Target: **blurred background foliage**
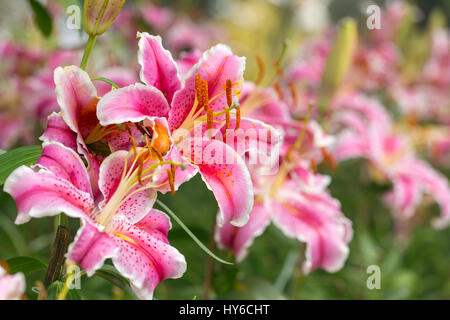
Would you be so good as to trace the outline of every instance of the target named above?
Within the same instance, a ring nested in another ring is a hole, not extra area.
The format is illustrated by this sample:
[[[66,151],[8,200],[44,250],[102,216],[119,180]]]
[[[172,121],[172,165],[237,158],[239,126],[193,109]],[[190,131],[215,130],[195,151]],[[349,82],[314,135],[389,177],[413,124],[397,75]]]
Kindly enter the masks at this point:
[[[229,266],[214,262],[214,273],[210,298],[230,299],[450,299],[450,233],[448,229],[437,231],[431,228],[429,222],[430,216],[437,215],[437,208],[422,210],[416,217],[418,227],[398,233],[394,231],[404,227],[394,224],[391,214],[380,200],[387,186],[377,185],[367,177],[364,161],[352,160],[341,164],[336,172],[320,171],[332,175],[331,192],[334,197],[340,200],[344,214],[353,221],[354,237],[350,245],[350,255],[342,271],[332,274],[318,270],[307,276],[300,275],[299,258],[304,255],[304,248],[296,241],[285,237],[277,228],[270,226],[264,234],[256,239],[247,258],[242,263]],[[194,21],[212,19],[226,30],[226,38],[216,40],[229,44],[237,54],[248,56],[246,78],[255,80],[257,71],[256,54],[261,55],[270,68],[274,60],[278,57],[285,39],[290,39],[289,54],[295,54],[303,39],[320,29],[322,21],[314,21],[318,26],[307,25],[302,19],[299,9],[306,1],[216,0],[165,0],[157,3],[189,15]],[[27,224],[15,226],[16,205],[9,195],[0,191],[0,257],[5,260],[19,256],[30,256],[47,265],[55,231],[54,218],[33,219]],[[164,195],[159,198],[171,208],[205,245],[209,243],[217,206],[211,193],[197,176],[180,188],[175,197]],[[174,221],[169,237],[170,242],[187,258],[188,270],[181,279],[164,281],[156,288],[155,299],[201,299],[203,295],[203,284],[207,257]],[[131,299],[132,295],[99,276],[88,278],[84,276],[81,280],[81,288],[73,298],[94,299]],[[324,1],[326,19],[330,18],[335,22],[346,16],[353,16],[363,23],[365,18],[361,11],[361,1],[353,0]],[[450,0],[428,1],[411,1],[422,9],[424,16],[418,27],[426,25],[427,17],[433,7],[440,7],[450,21]],[[381,269],[381,290],[369,290],[366,286],[368,265],[378,265]],[[27,273],[27,296],[34,300],[38,294],[33,289],[36,281],[42,281],[45,273],[44,269]],[[11,23],[18,12],[2,9],[0,16],[0,28]],[[73,236],[79,224],[78,220],[69,219]],[[232,261],[230,252],[218,251],[221,257]],[[40,35],[27,32],[27,37],[44,41]],[[12,2],[1,0],[2,8],[11,6]],[[16,26],[16,33],[20,36],[23,26]],[[110,49],[120,51],[120,43]],[[450,171],[439,168],[450,178]],[[135,1],[128,0],[126,5],[133,6]],[[76,0],[65,0],[64,3],[76,3]]]

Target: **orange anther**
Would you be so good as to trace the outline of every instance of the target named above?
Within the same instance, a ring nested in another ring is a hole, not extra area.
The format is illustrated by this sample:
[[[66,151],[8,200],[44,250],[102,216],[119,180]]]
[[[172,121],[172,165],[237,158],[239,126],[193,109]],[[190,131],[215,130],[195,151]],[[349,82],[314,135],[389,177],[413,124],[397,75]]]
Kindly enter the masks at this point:
[[[232,103],[232,83],[230,79],[227,79],[226,82],[226,95],[227,103],[228,107],[231,107]]]
[[[195,87],[196,97],[199,105],[203,104],[202,103],[202,100],[201,75],[200,73],[197,73],[195,77]]]
[[[226,129],[229,129],[230,128],[230,124],[231,120],[230,112],[228,112],[230,111],[226,112]]]
[[[310,162],[310,166],[313,172],[313,173],[317,173],[317,165],[315,159],[311,159]]]
[[[337,168],[337,164],[333,156],[327,152],[327,150],[323,147],[321,147],[321,152],[323,156],[325,161],[329,164],[330,167],[334,172]]]
[[[174,178],[175,176],[175,169],[173,164],[171,164],[171,168],[167,170],[167,173],[172,196],[175,194]]]
[[[241,107],[237,107],[236,110],[236,121],[235,130],[238,130],[240,126],[241,115],[240,108]]]
[[[283,100],[283,93],[281,87],[277,81],[275,81],[273,85],[275,90],[276,90],[277,93],[280,100]]]
[[[207,128],[208,130],[213,128],[213,120],[214,114],[212,108],[208,106],[206,112],[207,110]]]
[[[209,97],[208,88],[208,84],[206,80],[202,80],[201,84],[202,94],[202,100],[205,112],[206,111],[207,111],[209,104]]]
[[[258,64],[259,70],[257,79],[255,82],[256,85],[260,84],[264,77],[265,73],[265,65],[263,60],[261,56],[259,55],[257,55],[256,58]]]
[[[295,83],[290,82],[289,85],[289,86],[291,93],[293,101],[294,106],[297,106],[298,102],[298,96],[296,88],[294,84]]]

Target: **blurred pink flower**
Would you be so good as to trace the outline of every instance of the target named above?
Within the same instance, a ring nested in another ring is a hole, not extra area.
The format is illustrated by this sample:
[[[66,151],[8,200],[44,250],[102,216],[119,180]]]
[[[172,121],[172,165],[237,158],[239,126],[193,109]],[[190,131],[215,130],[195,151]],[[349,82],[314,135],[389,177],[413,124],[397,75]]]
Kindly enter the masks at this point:
[[[20,272],[13,275],[7,274],[5,270],[0,266],[0,300],[20,300],[23,298],[25,291],[25,279],[24,274]]]
[[[335,157],[339,160],[357,157],[362,157],[368,160],[375,176],[392,182],[394,186],[392,191],[387,194],[386,198],[387,202],[393,209],[397,217],[408,220],[415,212],[424,194],[430,194],[441,207],[441,216],[433,220],[433,226],[440,228],[447,226],[450,222],[450,189],[447,179],[436,171],[425,161],[418,159],[405,136],[395,132],[388,114],[377,101],[359,94],[353,94],[341,98],[336,103],[335,128],[339,128],[338,140],[334,152]]]

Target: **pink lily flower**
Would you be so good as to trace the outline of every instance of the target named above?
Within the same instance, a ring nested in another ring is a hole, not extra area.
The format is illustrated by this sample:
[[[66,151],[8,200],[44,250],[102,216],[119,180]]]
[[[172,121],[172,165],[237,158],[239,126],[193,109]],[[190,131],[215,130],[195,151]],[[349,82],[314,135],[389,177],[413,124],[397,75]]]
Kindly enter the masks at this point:
[[[127,122],[138,123],[150,117],[149,111],[141,103],[151,101],[155,110],[168,110],[167,115],[170,132],[174,145],[167,158],[187,164],[183,174],[176,170],[174,185],[176,191],[179,185],[199,172],[209,189],[214,193],[220,209],[221,223],[230,221],[233,225],[242,225],[246,223],[253,204],[253,194],[250,176],[243,160],[234,143],[227,144],[222,141],[222,129],[231,129],[232,120],[237,130],[240,124],[244,129],[250,126],[267,132],[268,128],[260,122],[239,117],[238,110],[234,110],[237,105],[237,98],[241,92],[245,59],[233,55],[230,49],[223,45],[218,45],[206,51],[181,82],[178,72],[177,66],[169,52],[163,48],[160,37],[155,37],[145,33],[137,33],[140,38],[138,58],[141,69],[140,76],[145,85],[140,83],[110,92],[101,99],[98,105],[97,115],[101,125],[105,126]],[[243,153],[247,149],[244,142]]]
[[[20,272],[13,275],[9,275],[0,265],[0,300],[20,300],[23,298],[25,290],[25,279],[24,274]]]
[[[410,146],[406,137],[395,132],[392,127],[392,122],[388,114],[377,101],[360,95],[350,95],[347,99],[343,98],[337,104],[336,120],[345,126],[338,136],[338,141],[334,151],[335,157],[339,160],[357,157],[362,157],[368,160],[375,178],[391,180],[394,186],[392,191],[387,194],[386,198],[388,205],[392,207],[397,217],[404,219],[408,219],[412,217],[424,194],[430,194],[441,207],[441,216],[433,220],[433,225],[438,228],[442,228],[450,224],[450,187],[446,178],[435,170],[426,162],[417,158]],[[359,109],[359,113],[354,112]]]
[[[351,222],[342,215],[339,202],[331,197],[326,189],[330,181],[329,177],[314,173],[313,165],[322,161],[327,149],[334,143],[334,138],[326,134],[315,121],[309,121],[305,126],[304,122],[293,118],[287,103],[281,100],[272,88],[259,88],[250,83],[246,83],[241,99],[242,114],[261,120],[277,129],[284,136],[280,154],[281,169],[273,175],[261,174],[260,167],[249,164],[255,193],[254,206],[248,223],[240,228],[227,223],[216,228],[215,239],[219,247],[232,249],[237,261],[242,261],[247,254],[248,249],[256,237],[262,234],[271,221],[284,232],[286,236],[297,239],[307,244],[306,260],[303,269],[306,274],[320,267],[330,272],[339,271],[348,255],[348,243],[352,238]],[[302,144],[292,151],[300,132],[303,132]],[[286,176],[279,176],[287,170]]]
[[[139,147],[145,145],[145,137],[134,126],[128,127],[120,127],[115,125],[107,126],[100,125],[97,115],[97,104],[100,98],[94,85],[86,72],[75,66],[62,67],[55,68],[55,75],[56,97],[61,110],[58,114],[53,114],[49,117],[47,129],[40,139],[44,141],[57,141],[68,147],[72,148],[85,157],[89,165],[89,173],[91,177],[92,185],[95,195],[99,195],[98,187],[95,182],[98,178],[98,169],[105,156],[116,150],[129,150],[134,140]],[[167,110],[151,108],[151,102],[147,102],[149,117],[149,131],[155,130],[155,126],[167,126],[166,121],[163,117],[167,114]],[[166,147],[161,153],[166,153],[170,147]],[[100,86],[100,90],[107,92],[106,88]],[[161,119],[161,123],[157,125],[157,119]],[[116,72],[111,68],[109,72]]]
[[[18,209],[17,224],[25,223],[33,217],[53,216],[63,212],[72,217],[81,219],[82,225],[68,251],[67,258],[79,264],[90,277],[101,267],[106,259],[111,258],[114,265],[123,276],[129,279],[133,289],[140,299],[151,299],[155,288],[160,281],[169,278],[180,278],[186,269],[185,258],[175,248],[171,247],[167,239],[167,233],[171,226],[169,219],[165,214],[152,208],[156,195],[155,177],[160,173],[160,161],[146,148],[138,148],[128,151],[117,151],[108,156],[102,163],[99,169],[98,188],[102,194],[101,198],[96,198],[92,188],[88,172],[79,154],[57,142],[44,143],[42,156],[33,167],[22,166],[15,170],[5,182],[4,191],[8,193],[15,199]]]
[[[275,196],[270,196],[270,190],[265,190],[264,186],[272,185],[274,181],[266,176],[261,180],[261,176],[257,178],[261,183],[255,198],[255,205],[251,213],[249,222],[244,227],[236,227],[226,223],[223,227],[216,227],[215,239],[219,247],[232,249],[237,261],[241,261],[246,257],[248,249],[256,237],[262,234],[271,221],[288,237],[295,238],[307,244],[306,259],[303,268],[305,275],[318,268],[331,272],[335,272],[341,269],[349,253],[348,244],[352,237],[351,222],[341,213],[339,201],[331,197],[326,189],[330,181],[329,177],[314,173],[306,166],[299,166],[292,171]]]

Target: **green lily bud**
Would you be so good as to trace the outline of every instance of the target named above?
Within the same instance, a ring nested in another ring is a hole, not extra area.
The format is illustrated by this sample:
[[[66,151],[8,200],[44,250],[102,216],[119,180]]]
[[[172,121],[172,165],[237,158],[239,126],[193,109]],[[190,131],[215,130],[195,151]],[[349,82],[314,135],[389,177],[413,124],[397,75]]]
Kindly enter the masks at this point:
[[[340,29],[336,37],[332,48],[327,58],[327,59],[321,81],[318,100],[321,111],[325,110],[339,88],[347,73],[353,60],[356,49],[357,41],[357,24],[352,18],[347,18],[342,21]]]
[[[119,13],[125,2],[125,0],[86,0],[84,6],[84,27],[86,32],[90,35],[96,36],[101,34],[105,32],[112,23],[117,15]]]

